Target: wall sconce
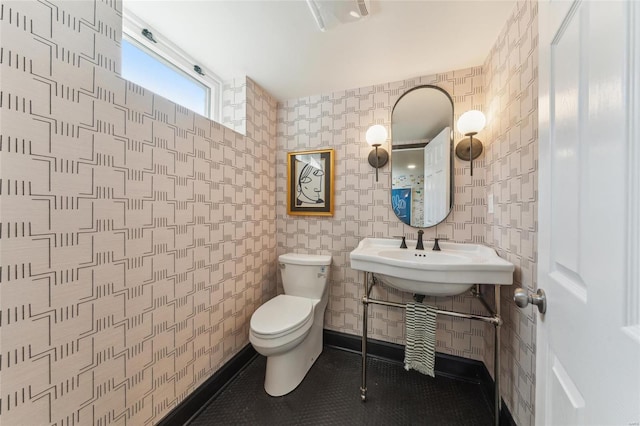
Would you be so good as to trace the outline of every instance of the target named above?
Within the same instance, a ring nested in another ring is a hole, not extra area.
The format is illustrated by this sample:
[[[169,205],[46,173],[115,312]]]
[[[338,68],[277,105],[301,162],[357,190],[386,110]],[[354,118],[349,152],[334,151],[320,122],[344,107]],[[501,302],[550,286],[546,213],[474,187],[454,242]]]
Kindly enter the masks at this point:
[[[467,137],[458,143],[455,150],[457,157],[465,161],[470,161],[470,175],[473,176],[473,160],[479,157],[483,150],[483,145],[481,141],[477,139],[474,140],[474,136],[482,130],[486,124],[486,119],[483,113],[477,110],[470,110],[461,115],[457,122],[457,127],[458,131]]]
[[[369,164],[376,169],[376,183],[378,180],[378,169],[386,164],[389,158],[388,152],[383,148],[379,148],[387,139],[387,133],[386,128],[382,125],[373,125],[366,131],[366,140],[369,145],[376,149],[370,152],[368,158]]]

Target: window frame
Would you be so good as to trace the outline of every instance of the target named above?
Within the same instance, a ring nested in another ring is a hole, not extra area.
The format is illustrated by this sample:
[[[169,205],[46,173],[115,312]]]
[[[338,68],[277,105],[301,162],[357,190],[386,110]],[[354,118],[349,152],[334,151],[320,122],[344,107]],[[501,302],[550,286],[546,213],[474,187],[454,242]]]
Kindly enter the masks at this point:
[[[222,80],[214,73],[204,67],[175,44],[161,36],[161,32],[157,31],[137,16],[125,8],[123,12],[123,19],[122,38],[148,54],[159,61],[203,86],[206,92],[206,103],[205,108],[206,116],[212,120],[219,122],[222,108]],[[145,28],[154,34],[155,44],[141,33]],[[206,75],[201,75],[194,70],[195,65],[200,66]]]

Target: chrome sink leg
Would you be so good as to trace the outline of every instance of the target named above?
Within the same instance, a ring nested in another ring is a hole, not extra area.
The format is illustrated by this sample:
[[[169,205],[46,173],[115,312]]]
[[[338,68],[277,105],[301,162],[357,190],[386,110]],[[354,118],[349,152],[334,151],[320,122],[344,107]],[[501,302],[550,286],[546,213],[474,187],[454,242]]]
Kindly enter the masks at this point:
[[[494,285],[495,299],[495,317],[499,320],[495,323],[494,358],[494,425],[499,426],[501,404],[500,385],[500,342],[500,335],[502,320],[501,322],[500,295],[500,285]]]
[[[367,350],[367,333],[368,311],[368,305],[369,285],[368,272],[364,272],[365,290],[365,295],[362,302],[363,304],[363,319],[362,342],[362,384],[360,388],[360,394],[362,402],[366,402],[366,394],[367,390],[366,381],[366,372]]]

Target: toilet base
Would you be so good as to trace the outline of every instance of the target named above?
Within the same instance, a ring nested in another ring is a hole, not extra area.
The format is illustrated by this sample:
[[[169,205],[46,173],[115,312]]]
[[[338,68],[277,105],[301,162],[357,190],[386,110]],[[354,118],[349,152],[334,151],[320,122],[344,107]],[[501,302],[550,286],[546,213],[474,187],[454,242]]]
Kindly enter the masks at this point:
[[[295,389],[302,381],[311,367],[322,351],[322,327],[318,325],[314,324],[305,339],[298,345],[289,351],[276,355],[268,356],[267,361],[264,386],[266,393],[274,397],[286,395]]]

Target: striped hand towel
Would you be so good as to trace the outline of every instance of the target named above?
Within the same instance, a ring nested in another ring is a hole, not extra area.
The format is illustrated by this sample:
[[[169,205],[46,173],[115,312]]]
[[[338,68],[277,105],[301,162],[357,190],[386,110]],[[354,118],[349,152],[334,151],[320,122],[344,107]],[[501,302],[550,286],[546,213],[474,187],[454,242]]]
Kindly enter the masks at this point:
[[[431,306],[418,303],[408,303],[406,306],[406,336],[405,359],[405,370],[414,369],[421,373],[434,377],[435,353],[436,311],[436,307]]]

